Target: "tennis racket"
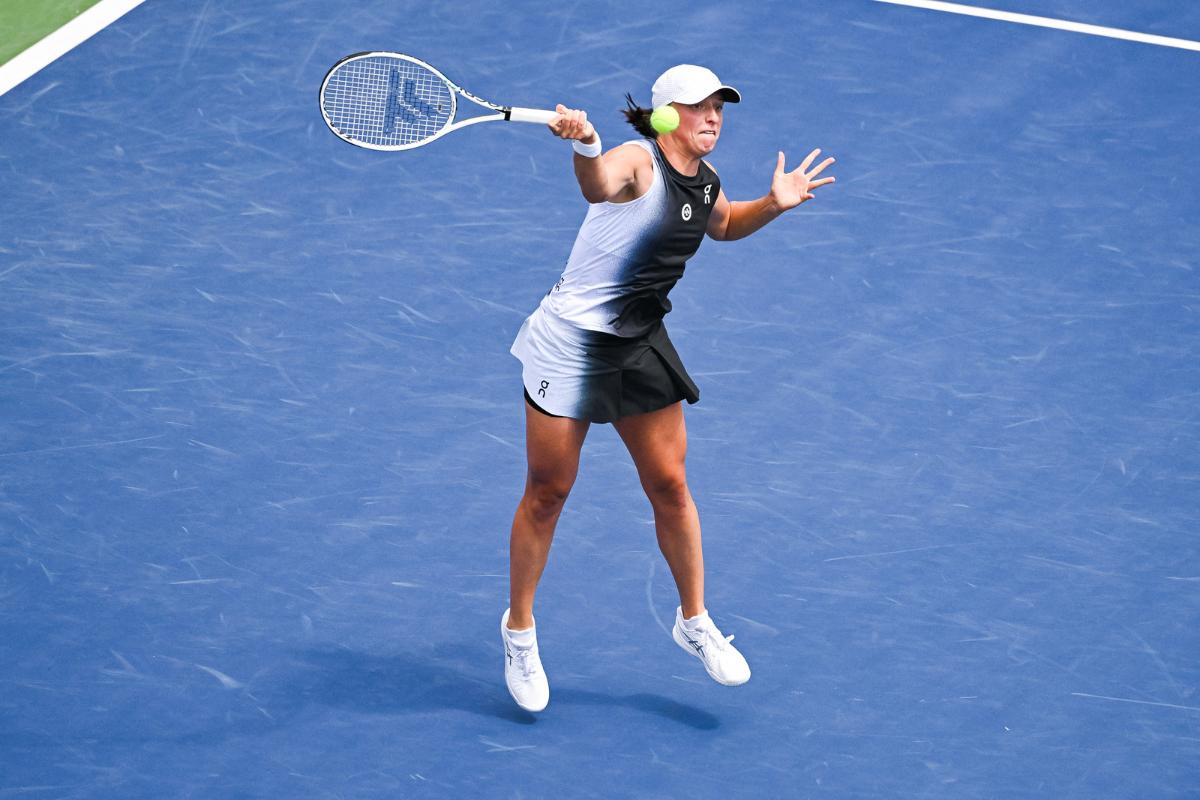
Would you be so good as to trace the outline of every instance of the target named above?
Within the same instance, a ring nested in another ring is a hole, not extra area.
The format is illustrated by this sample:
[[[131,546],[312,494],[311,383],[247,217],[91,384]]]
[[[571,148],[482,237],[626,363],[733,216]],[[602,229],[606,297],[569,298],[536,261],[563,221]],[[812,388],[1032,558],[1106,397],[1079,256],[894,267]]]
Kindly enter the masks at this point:
[[[320,91],[320,107],[325,121],[333,133],[351,144],[375,150],[404,150],[428,144],[452,131],[478,123],[498,120],[547,124],[558,115],[553,111],[501,106],[471,94],[451,81],[431,65],[409,55],[385,52],[364,52],[345,57],[332,67],[323,80]],[[456,121],[457,96],[461,96],[495,113]]]

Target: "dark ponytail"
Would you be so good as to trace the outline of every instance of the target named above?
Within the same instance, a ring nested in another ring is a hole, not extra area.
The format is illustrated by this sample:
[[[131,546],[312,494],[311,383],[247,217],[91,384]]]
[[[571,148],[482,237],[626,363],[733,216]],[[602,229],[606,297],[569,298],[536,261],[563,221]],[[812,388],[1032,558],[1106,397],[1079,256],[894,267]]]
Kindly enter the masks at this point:
[[[637,105],[631,95],[627,93],[625,97],[628,108],[621,110],[627,121],[641,136],[652,140],[656,139],[658,134],[651,125],[650,120],[652,111]]]

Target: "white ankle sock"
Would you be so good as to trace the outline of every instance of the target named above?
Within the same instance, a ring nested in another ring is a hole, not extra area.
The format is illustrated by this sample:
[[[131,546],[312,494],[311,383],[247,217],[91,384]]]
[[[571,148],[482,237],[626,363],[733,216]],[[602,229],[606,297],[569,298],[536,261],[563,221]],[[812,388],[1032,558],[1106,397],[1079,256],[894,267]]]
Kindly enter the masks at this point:
[[[683,627],[691,631],[696,631],[706,622],[710,620],[707,610],[694,617],[682,619]]]
[[[512,643],[518,647],[525,648],[533,646],[536,642],[536,636],[535,627],[517,631],[511,629],[507,629],[506,634]]]

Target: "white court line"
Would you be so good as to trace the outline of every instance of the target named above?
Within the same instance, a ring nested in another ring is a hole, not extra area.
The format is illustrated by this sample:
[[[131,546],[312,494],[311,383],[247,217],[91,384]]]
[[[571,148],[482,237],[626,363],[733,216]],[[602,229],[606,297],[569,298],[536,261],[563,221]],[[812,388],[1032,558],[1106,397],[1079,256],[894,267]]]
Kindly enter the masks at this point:
[[[22,52],[0,67],[0,97],[133,9],[142,4],[146,0],[102,0]]]
[[[1200,711],[1200,707],[1187,706],[1168,703],[1148,701],[1126,698],[1115,697],[1091,694],[1086,693],[1072,692],[1071,695],[1081,697],[1127,703],[1168,708],[1189,711]]]
[[[1200,42],[1136,32],[1037,16],[1007,12],[935,0],[875,0],[885,3],[985,18],[1034,26],[1043,27],[1181,49],[1200,51]]]

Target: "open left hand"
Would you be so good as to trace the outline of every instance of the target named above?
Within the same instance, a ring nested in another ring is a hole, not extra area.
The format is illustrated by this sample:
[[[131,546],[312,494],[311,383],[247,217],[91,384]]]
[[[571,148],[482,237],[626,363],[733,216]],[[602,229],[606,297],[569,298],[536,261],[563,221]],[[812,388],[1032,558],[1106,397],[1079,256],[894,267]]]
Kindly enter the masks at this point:
[[[836,160],[831,157],[827,158],[814,168],[809,168],[820,153],[820,149],[815,149],[805,159],[797,169],[789,173],[785,171],[785,154],[780,150],[771,186],[770,197],[780,211],[785,211],[813,198],[812,192],[817,188],[834,182],[835,178],[831,176],[817,180],[817,176]]]

